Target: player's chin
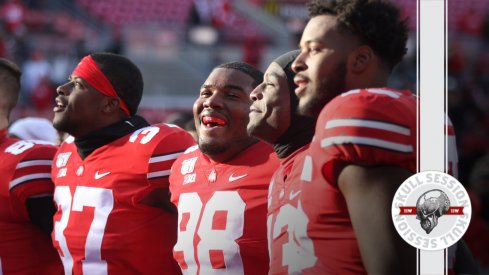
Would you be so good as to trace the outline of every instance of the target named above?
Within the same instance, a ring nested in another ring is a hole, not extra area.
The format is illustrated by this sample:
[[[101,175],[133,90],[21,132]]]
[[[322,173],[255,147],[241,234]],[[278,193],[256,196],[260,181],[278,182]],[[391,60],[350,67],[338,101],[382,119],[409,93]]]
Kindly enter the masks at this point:
[[[323,104],[320,100],[314,99],[309,100],[311,101],[305,101],[303,106],[301,101],[298,108],[298,113],[310,117],[318,117],[323,108],[325,104],[324,102]]]
[[[56,130],[61,131],[66,131],[67,127],[68,129],[68,123],[66,118],[59,114],[55,114],[53,120],[52,119],[53,126]]]
[[[314,112],[313,109],[315,109],[315,105],[313,101],[309,100],[309,98],[301,98],[300,97],[299,102],[297,109],[297,113],[300,115],[307,116],[313,116]]]
[[[259,124],[262,119],[260,113],[254,112],[250,112],[249,115],[248,128],[253,127]]]
[[[63,117],[61,113],[54,113],[52,121],[53,125],[59,124],[63,119]]]
[[[248,135],[253,136],[254,136],[259,133],[258,132],[257,130],[259,126],[259,120],[255,120],[250,114],[250,118],[249,121],[247,125],[247,131]]]
[[[221,143],[223,139],[223,135],[213,134],[207,134],[199,133],[199,144],[209,146],[217,145]]]
[[[229,145],[224,144],[222,140],[220,139],[212,139],[201,137],[199,137],[199,142],[198,140],[199,148],[204,154],[210,155],[214,155],[222,153],[227,151],[229,147]]]

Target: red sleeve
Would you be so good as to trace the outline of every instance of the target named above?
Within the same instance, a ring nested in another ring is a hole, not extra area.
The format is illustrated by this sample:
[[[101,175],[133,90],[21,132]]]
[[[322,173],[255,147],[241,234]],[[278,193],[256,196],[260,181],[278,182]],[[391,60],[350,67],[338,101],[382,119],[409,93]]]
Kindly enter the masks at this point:
[[[163,138],[162,138],[156,146],[149,161],[148,168],[148,180],[152,185],[155,184],[168,188],[169,186],[169,177],[171,168],[176,159],[189,147],[195,144],[195,141],[193,137],[183,129],[176,127],[171,127],[164,125],[162,130],[170,132]]]
[[[352,91],[339,96],[329,103],[320,114],[316,128],[315,140],[319,143],[322,150],[321,154],[328,156],[323,167],[323,175],[335,175],[331,182],[335,182],[338,174],[345,165],[351,163],[363,165],[397,165],[414,172],[416,168],[416,99],[410,93],[392,90],[374,89],[366,89]]]
[[[35,145],[32,148],[25,152],[20,161],[15,168],[12,179],[10,182],[10,194],[16,209],[21,209],[22,214],[27,218],[28,214],[25,205],[27,198],[39,196],[52,196],[54,191],[54,184],[51,179],[51,169],[52,161],[57,149],[55,146]]]

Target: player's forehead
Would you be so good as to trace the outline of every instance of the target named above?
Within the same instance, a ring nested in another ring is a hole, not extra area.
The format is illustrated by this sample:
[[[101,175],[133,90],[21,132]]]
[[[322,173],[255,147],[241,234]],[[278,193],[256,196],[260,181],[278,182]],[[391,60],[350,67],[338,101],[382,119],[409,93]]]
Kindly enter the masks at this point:
[[[265,101],[270,100],[281,102],[284,104],[288,104],[290,96],[289,86],[287,81],[287,77],[284,71],[281,66],[274,62],[272,62],[267,70],[264,75],[264,83],[260,86],[263,90],[267,90],[262,95]]]
[[[279,80],[277,79],[282,79],[286,80],[286,76],[285,72],[281,66],[275,62],[271,62],[264,74],[264,79],[271,79],[273,78]]]
[[[326,45],[331,46],[336,45],[340,45],[345,46],[346,39],[351,39],[353,35],[347,35],[346,31],[342,30],[338,26],[337,21],[337,17],[333,15],[319,15],[311,18],[304,29],[299,45],[301,48],[309,46],[314,43]]]
[[[247,74],[241,71],[235,69],[225,68],[215,68],[210,74],[202,86],[202,87],[212,89],[217,89],[230,88],[240,90],[247,92],[251,92],[252,88],[253,78]]]

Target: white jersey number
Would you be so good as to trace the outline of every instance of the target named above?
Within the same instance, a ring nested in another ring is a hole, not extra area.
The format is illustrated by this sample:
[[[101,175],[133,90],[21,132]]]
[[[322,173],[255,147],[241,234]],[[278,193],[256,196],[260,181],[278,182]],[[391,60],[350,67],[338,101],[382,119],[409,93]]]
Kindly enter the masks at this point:
[[[36,144],[53,145],[52,143],[42,141],[34,140],[21,140],[14,143],[5,149],[5,152],[14,155],[18,155],[31,148]]]
[[[282,205],[276,215],[269,215],[267,221],[268,246],[271,254],[276,253],[274,249],[281,249],[282,259],[281,266],[288,266],[288,274],[299,274],[304,269],[314,266],[316,262],[317,258],[314,253],[314,248],[312,240],[307,236],[307,227],[309,220],[302,207],[300,199],[299,199],[296,207],[288,203]],[[312,159],[310,156],[306,156],[304,162],[300,179],[305,182],[311,181],[313,172]],[[284,227],[287,233],[287,242],[280,246],[274,245],[274,241],[281,236]],[[269,200],[268,204],[272,206],[273,195]],[[274,184],[272,180],[269,192],[270,194]],[[292,192],[288,197],[292,200]],[[271,255],[270,259],[273,259],[273,255]]]
[[[133,143],[137,140],[139,139],[139,140],[141,144],[145,144],[151,141],[156,135],[160,130],[160,128],[152,126],[148,126],[137,130],[130,136],[129,141]]]
[[[85,207],[94,207],[94,217],[89,229],[85,245],[85,258],[82,263],[83,274],[107,274],[107,262],[101,258],[101,246],[108,217],[113,208],[114,200],[112,190],[103,188],[98,188],[82,186],[77,187],[72,198],[69,186],[59,186],[55,188],[54,199],[62,213],[60,221],[56,221],[54,227],[54,236],[56,241],[58,241],[62,254],[61,258],[64,266],[65,274],[72,274],[73,264],[73,259],[68,248],[64,232],[67,226],[71,212],[82,212]]]
[[[180,195],[178,206],[179,217],[178,218],[178,240],[174,248],[174,254],[183,253],[183,259],[186,263],[179,263],[184,274],[243,274],[243,266],[239,250],[239,246],[235,241],[243,235],[245,204],[237,191],[216,191],[205,205],[197,193],[185,193]],[[219,224],[219,221],[225,221],[225,224]],[[193,256],[197,254],[197,259]],[[193,239],[197,239],[196,243]]]
[[[314,266],[316,259],[314,254],[313,243],[307,235],[308,218],[304,212],[299,201],[297,209],[289,204],[283,205],[280,209],[276,217],[275,223],[272,222],[273,216],[268,216],[268,222],[270,230],[268,240],[271,242],[282,234],[282,229],[286,227],[288,238],[287,243],[282,245],[282,266],[288,266],[288,273],[293,274],[300,273],[301,270]],[[272,249],[280,249],[274,247],[272,243],[268,245]]]

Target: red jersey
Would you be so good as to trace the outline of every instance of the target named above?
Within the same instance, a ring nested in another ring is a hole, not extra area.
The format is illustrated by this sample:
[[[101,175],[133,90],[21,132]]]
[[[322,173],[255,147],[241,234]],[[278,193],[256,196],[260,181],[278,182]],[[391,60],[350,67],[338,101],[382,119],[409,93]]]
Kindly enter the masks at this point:
[[[57,149],[56,145],[38,144],[34,141],[22,140],[7,138],[5,128],[0,133],[0,267],[0,274],[43,274],[47,275],[56,274],[62,274],[62,266],[59,257],[51,243],[50,238],[31,222],[26,205],[27,198],[39,196],[53,196],[54,185],[50,177],[51,164]]]
[[[178,262],[184,274],[267,274],[269,269],[269,262],[267,246],[266,223],[268,186],[272,175],[279,165],[279,161],[271,146],[262,142],[258,142],[245,150],[232,160],[225,163],[217,163],[212,161],[199,150],[197,146],[189,148],[173,165],[170,180],[170,186],[172,201],[178,208],[178,241],[174,248],[174,257]]]
[[[299,248],[295,239],[296,231],[304,230],[307,223],[307,218],[304,213],[299,207],[300,183],[299,179],[305,155],[307,156],[309,144],[298,149],[282,161],[280,166],[273,176],[270,184],[268,202],[268,218],[267,223],[270,260],[270,274],[288,274],[300,271],[297,267],[303,265],[298,262],[302,261],[306,262],[310,259],[301,256]]]
[[[172,163],[184,150],[195,143],[192,137],[182,129],[163,124],[141,128],[95,150],[82,161],[71,137],[62,144],[56,156],[52,171],[52,176],[56,185],[54,199],[59,207],[54,219],[53,242],[61,256],[66,274],[176,274],[181,272],[172,257],[172,248],[176,240],[176,216],[162,209],[145,205],[139,202],[149,193],[156,188],[168,188],[168,177]]]
[[[295,232],[299,244],[301,257],[308,261],[297,262],[297,266],[293,270],[302,270],[303,274],[365,274],[366,270],[363,264],[357,240],[353,230],[346,202],[336,182],[339,170],[349,163],[368,165],[394,164],[416,173],[416,139],[417,135],[416,114],[416,97],[408,91],[399,91],[383,88],[381,89],[367,89],[355,90],[339,95],[324,107],[318,118],[315,134],[301,171],[301,200],[298,208],[305,213],[304,217],[307,228]]]

